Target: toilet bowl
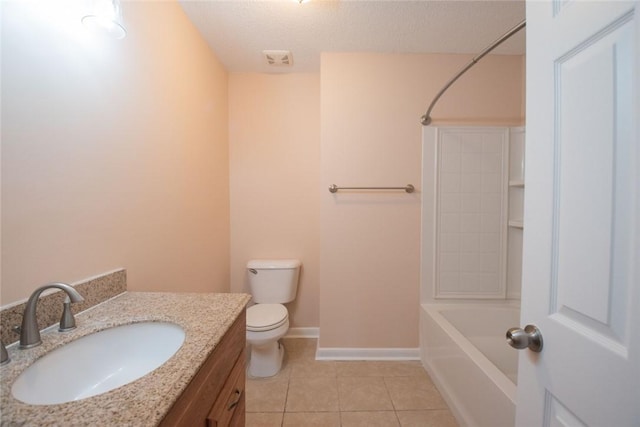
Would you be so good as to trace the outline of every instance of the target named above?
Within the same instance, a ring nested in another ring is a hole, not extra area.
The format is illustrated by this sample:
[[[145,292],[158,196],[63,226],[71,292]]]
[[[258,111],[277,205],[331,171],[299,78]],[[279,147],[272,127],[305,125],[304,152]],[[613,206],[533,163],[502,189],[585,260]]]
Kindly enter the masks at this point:
[[[248,366],[248,375],[252,377],[268,377],[276,375],[281,369],[284,356],[284,347],[279,340],[286,335],[289,328],[289,318],[287,309],[283,304],[294,300],[296,296],[300,265],[299,260],[253,260],[246,265],[249,276],[249,284],[255,305],[250,306],[246,313],[246,336],[247,342],[250,346],[250,356]]]
[[[275,375],[280,371],[284,355],[284,348],[279,341],[287,332],[289,328],[288,312],[284,306],[280,304],[259,304],[248,308],[247,313],[247,327],[246,336],[247,342],[251,347],[251,353],[248,371],[249,375],[253,377],[269,377]]]

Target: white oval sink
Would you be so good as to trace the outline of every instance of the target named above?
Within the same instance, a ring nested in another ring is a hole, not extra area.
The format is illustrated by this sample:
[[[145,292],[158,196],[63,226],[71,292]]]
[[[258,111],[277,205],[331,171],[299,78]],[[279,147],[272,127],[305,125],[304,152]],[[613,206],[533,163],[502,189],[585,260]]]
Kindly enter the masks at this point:
[[[78,400],[101,394],[124,385],[142,377],[162,365],[183,345],[185,334],[180,326],[171,323],[157,322],[142,322],[115,327],[85,336],[69,343],[47,354],[28,367],[17,379],[12,386],[12,393],[15,398],[25,403],[36,405],[45,405],[56,404]]]

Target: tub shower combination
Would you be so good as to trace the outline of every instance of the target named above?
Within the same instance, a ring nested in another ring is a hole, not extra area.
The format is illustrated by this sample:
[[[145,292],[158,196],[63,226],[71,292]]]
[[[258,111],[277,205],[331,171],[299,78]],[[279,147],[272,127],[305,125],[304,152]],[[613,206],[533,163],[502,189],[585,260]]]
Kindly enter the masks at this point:
[[[505,333],[509,328],[519,324],[523,221],[522,214],[524,187],[524,129],[488,127],[424,127],[423,132],[423,186],[420,335],[420,347],[422,363],[460,423],[467,426],[514,426],[515,412],[518,352],[505,343]]]

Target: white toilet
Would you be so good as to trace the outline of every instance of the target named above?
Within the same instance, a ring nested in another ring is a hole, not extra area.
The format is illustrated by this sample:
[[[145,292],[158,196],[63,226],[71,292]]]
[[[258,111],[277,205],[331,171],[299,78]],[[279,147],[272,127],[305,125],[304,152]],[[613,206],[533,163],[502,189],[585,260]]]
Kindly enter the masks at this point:
[[[251,346],[251,351],[248,372],[251,377],[269,377],[275,375],[280,371],[284,354],[284,347],[277,341],[284,336],[289,328],[289,321],[287,308],[283,304],[295,300],[300,268],[301,264],[299,260],[252,260],[247,263],[250,291],[256,304],[248,308],[246,313],[247,329],[247,341]]]

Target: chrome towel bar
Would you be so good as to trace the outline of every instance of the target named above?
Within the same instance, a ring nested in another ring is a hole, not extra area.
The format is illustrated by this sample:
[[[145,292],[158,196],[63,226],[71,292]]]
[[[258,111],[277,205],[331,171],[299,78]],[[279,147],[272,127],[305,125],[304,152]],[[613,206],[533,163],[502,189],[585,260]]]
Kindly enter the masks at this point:
[[[402,187],[339,187],[335,184],[331,184],[328,189],[331,193],[335,193],[339,190],[403,190],[408,193],[414,193],[415,188],[411,183],[406,186]]]

